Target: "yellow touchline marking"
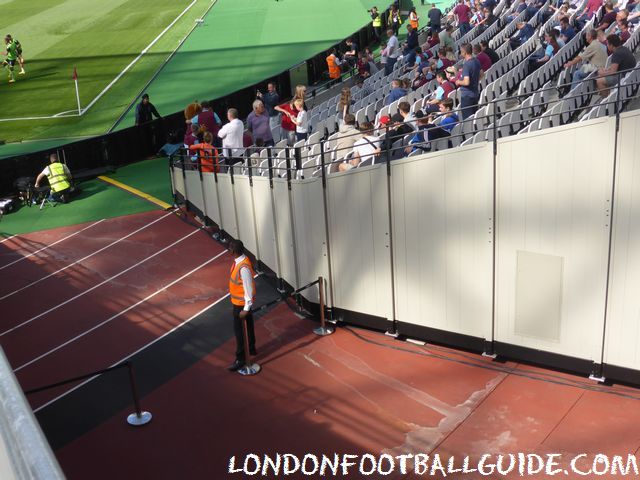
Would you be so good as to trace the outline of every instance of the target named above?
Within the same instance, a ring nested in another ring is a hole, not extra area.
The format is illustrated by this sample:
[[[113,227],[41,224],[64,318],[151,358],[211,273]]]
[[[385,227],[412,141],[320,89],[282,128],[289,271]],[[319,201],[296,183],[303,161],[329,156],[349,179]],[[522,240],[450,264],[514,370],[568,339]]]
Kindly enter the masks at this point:
[[[155,204],[166,210],[172,208],[172,206],[165,202],[135,188],[120,182],[116,180],[106,176],[98,176],[99,179],[131,193]]]

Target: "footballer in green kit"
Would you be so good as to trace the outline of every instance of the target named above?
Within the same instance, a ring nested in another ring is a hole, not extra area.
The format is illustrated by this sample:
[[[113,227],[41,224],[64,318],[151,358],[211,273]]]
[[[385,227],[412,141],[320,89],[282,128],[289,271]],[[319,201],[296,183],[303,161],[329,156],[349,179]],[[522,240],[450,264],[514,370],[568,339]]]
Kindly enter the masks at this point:
[[[14,69],[16,62],[18,62],[20,66],[20,73],[21,75],[25,74],[24,65],[24,61],[22,57],[22,49],[20,43],[9,35],[5,35],[5,40],[6,50],[4,53],[6,57],[2,64],[8,70],[9,78],[9,83],[15,82]]]

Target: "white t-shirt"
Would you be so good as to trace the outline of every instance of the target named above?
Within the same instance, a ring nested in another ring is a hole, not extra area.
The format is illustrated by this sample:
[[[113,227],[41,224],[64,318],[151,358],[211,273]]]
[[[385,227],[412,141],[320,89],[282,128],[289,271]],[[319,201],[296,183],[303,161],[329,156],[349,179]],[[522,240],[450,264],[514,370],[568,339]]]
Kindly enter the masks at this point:
[[[238,157],[242,156],[244,152],[243,143],[243,136],[244,126],[241,120],[237,119],[234,119],[223,126],[217,135],[223,140],[222,144],[223,148],[223,155],[227,157]]]
[[[379,143],[378,138],[371,136],[365,136],[354,143],[353,150],[359,154],[361,162],[371,159],[373,162],[373,154],[378,147],[379,149]]]
[[[387,44],[388,56],[390,58],[398,58],[401,53],[399,49],[399,42],[396,36],[392,35],[388,40]]]
[[[304,110],[303,110],[299,112],[296,118],[297,121],[296,130],[297,133],[307,133],[308,129],[308,116],[306,111]]]

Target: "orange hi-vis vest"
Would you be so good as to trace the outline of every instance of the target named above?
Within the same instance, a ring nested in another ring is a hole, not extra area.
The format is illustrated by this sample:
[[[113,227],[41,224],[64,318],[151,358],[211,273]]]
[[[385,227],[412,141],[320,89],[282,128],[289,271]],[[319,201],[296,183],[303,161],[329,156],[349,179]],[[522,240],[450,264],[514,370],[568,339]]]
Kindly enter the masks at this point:
[[[255,296],[255,285],[254,278],[255,274],[250,261],[246,256],[242,261],[238,263],[234,262],[231,269],[229,283],[230,298],[233,305],[240,306],[245,306],[245,294],[241,274],[241,269],[247,267],[251,273],[252,289]]]
[[[341,70],[340,68],[336,63],[336,57],[332,54],[326,58],[329,70],[329,76],[331,79],[335,79],[340,78],[341,74]]]
[[[409,19],[410,17],[410,23],[412,27],[414,30],[418,30],[419,26],[419,19],[417,15],[412,13],[411,13]]]

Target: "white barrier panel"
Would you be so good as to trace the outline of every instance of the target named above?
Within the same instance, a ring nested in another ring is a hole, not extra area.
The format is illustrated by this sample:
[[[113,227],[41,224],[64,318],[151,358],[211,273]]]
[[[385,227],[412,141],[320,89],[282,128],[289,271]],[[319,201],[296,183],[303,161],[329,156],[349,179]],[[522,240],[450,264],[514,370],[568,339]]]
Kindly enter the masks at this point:
[[[298,262],[299,284],[302,286],[317,280],[320,275],[326,280],[325,284],[327,288],[325,295],[326,299],[330,300],[328,261],[326,239],[326,229],[324,213],[324,203],[322,182],[320,178],[292,181],[292,192],[296,247],[296,255]],[[319,303],[318,290],[317,286],[304,291],[303,295],[310,301]],[[330,306],[330,301],[325,302]]]
[[[234,185],[235,201],[238,224],[238,237],[243,243],[246,249],[257,254],[257,248],[255,222],[253,207],[252,189],[248,176],[240,175],[234,177]]]
[[[492,266],[493,164],[492,145],[488,143],[392,162],[392,205],[396,315],[398,321],[489,339],[492,333]]]
[[[272,193],[268,178],[264,177],[253,177],[253,189],[254,203],[258,248],[256,254],[258,259],[275,272],[278,277],[281,277],[278,259],[278,249],[276,239],[276,234],[275,211],[273,205]]]
[[[186,170],[185,173],[186,195],[189,202],[201,211],[204,212],[204,201],[202,189],[202,184],[198,170]]]
[[[4,480],[61,480],[65,478],[49,445],[29,405],[2,349],[0,349],[0,477]]]
[[[185,189],[183,173],[181,168],[177,166],[172,167],[173,177],[173,184],[175,191],[185,197]]]
[[[609,232],[609,207],[612,181],[615,119],[602,119],[577,127],[573,125],[502,139],[498,143],[497,188],[497,241],[495,333],[498,341],[599,362],[601,358]]]
[[[614,221],[613,226],[612,259],[611,265],[604,363],[629,368],[640,370],[640,281],[640,194],[640,155],[640,112],[635,111],[621,115],[621,119],[618,144],[618,155],[615,198],[613,216]]]
[[[354,170],[341,174],[335,174],[327,177],[327,186],[329,223],[334,306],[354,311],[391,319],[393,314],[391,288],[387,174],[385,164]]]
[[[233,192],[233,185],[229,174],[218,174],[218,186],[221,216],[220,227],[234,238],[238,238],[237,222],[235,202]]]
[[[295,242],[292,221],[292,215],[287,180],[280,178],[273,178],[273,191],[275,207],[276,231],[276,236],[278,247],[278,254],[280,261],[281,277],[288,283],[296,289],[300,286],[297,279],[296,262],[294,247]]]
[[[217,188],[217,184],[215,181],[215,177],[213,173],[203,173],[204,200],[207,210],[207,214],[210,219],[218,225],[221,225],[221,219],[219,202]]]

